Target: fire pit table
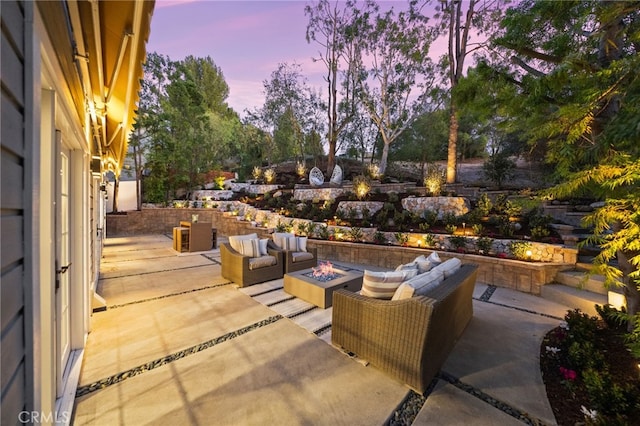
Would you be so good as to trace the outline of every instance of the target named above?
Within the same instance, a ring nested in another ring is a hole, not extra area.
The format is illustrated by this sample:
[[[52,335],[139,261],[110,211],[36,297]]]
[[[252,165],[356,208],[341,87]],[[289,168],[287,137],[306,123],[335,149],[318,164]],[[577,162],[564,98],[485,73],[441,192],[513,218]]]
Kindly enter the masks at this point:
[[[363,273],[356,271],[347,271],[324,264],[320,264],[319,268],[311,268],[284,274],[284,291],[290,294],[324,309],[332,306],[332,292],[338,289],[344,288],[354,292],[360,291],[363,279]]]

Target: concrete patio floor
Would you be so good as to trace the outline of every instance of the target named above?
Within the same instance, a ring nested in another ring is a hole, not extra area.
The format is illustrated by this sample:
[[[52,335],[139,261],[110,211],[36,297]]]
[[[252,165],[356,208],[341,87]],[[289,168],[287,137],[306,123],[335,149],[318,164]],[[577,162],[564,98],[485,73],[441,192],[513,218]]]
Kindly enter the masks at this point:
[[[106,299],[108,309],[92,315],[92,330],[87,340],[73,417],[74,425],[368,425],[380,425],[405,418],[408,411],[419,409],[412,425],[453,425],[555,424],[539,370],[539,345],[546,332],[558,325],[568,308],[537,297],[483,283],[475,284],[473,319],[441,370],[432,391],[424,398],[383,373],[352,358],[330,345],[330,329],[322,321],[330,321],[331,309],[289,308],[303,301],[267,302],[271,298],[283,296],[282,279],[240,290],[220,276],[220,251],[177,254],[168,235],[110,238],[105,242],[98,293]],[[340,263],[359,270],[380,268]]]

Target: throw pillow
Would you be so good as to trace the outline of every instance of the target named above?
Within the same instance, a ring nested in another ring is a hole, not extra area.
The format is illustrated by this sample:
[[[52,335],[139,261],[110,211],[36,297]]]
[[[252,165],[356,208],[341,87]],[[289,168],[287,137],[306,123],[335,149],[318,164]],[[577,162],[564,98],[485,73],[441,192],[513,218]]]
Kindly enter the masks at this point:
[[[288,251],[292,251],[296,252],[299,251],[297,238],[294,236],[290,237],[287,237],[283,239],[282,240],[283,244],[282,244],[281,248]]]
[[[240,241],[241,247],[240,253],[244,256],[248,256],[254,258],[261,257],[260,250],[260,245],[259,241],[256,237],[255,239],[246,239]]]
[[[250,234],[234,236],[229,236],[229,242],[232,248],[236,251],[240,253],[241,253],[241,245],[240,241],[250,239],[257,239],[258,237],[257,233],[252,233]]]
[[[268,254],[267,245],[268,247],[268,239],[259,239],[259,241],[260,255],[263,256]]]
[[[299,251],[303,252],[307,252],[307,243],[308,237],[297,237],[297,242]]]
[[[430,270],[433,266],[431,262],[423,255],[417,257],[414,261],[418,268],[418,273],[421,274],[426,272]]]
[[[427,259],[431,264],[436,265],[442,263],[442,261],[437,252],[432,252],[427,258]]]
[[[395,270],[396,271],[401,271],[405,273],[405,280],[412,278],[418,274],[419,272],[417,264],[414,262],[410,262],[412,263],[403,264],[398,266]]]
[[[273,240],[276,245],[281,249],[285,250],[285,240],[290,237],[294,237],[295,235],[294,233],[288,232],[274,232],[272,235]]]
[[[360,294],[369,297],[383,299],[391,299],[397,289],[404,280],[405,274],[401,271],[377,272],[365,270],[364,272],[362,289]]]
[[[412,297],[414,295],[415,289],[409,285],[406,282],[401,284],[395,292],[391,300],[395,301],[400,300],[408,299]]]
[[[455,273],[461,266],[462,262],[457,258],[451,258],[442,263],[433,269],[438,270],[444,273],[444,277],[447,278]]]

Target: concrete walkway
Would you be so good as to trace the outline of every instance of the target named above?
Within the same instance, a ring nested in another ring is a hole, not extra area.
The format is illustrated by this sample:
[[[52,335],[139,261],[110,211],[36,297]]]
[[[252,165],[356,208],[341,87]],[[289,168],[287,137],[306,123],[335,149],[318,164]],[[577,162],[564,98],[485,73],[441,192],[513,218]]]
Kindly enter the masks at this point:
[[[460,425],[555,424],[539,370],[539,348],[542,337],[560,322],[568,308],[537,297],[479,282],[474,289],[474,318],[446,362],[431,393],[424,398],[378,370],[349,357],[330,345],[330,328],[321,325],[330,317],[330,310],[300,306],[298,299],[286,302],[298,310],[286,311],[280,302],[266,302],[264,297],[275,298],[282,279],[243,292],[220,276],[220,251],[177,254],[168,236],[149,236],[106,239],[98,291],[107,301],[108,309],[92,315],[92,329],[87,342],[73,418],[74,425],[358,425],[407,424],[403,419],[412,418],[414,425]],[[365,269],[364,265],[346,265],[356,269]]]

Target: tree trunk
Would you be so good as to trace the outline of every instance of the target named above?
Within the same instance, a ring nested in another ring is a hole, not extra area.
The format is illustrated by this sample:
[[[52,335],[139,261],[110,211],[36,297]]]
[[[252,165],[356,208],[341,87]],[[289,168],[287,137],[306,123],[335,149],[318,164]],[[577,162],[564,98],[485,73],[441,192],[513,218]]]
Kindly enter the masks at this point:
[[[636,270],[635,266],[631,264],[630,259],[639,253],[629,253],[621,251],[617,251],[617,257],[618,263],[623,275],[622,281],[624,285],[624,294],[626,299],[627,311],[629,315],[629,321],[627,331],[631,332],[634,328],[634,319],[640,307],[640,291],[636,283],[629,275]]]
[[[114,183],[113,197],[112,204],[112,210],[114,213],[118,212],[118,201],[117,203],[118,196],[119,182],[119,178],[115,178]]]
[[[446,183],[451,184],[456,182],[457,154],[457,148],[458,128],[459,126],[456,112],[456,108],[452,101],[450,108],[450,120],[448,144],[447,166],[446,175]]]
[[[384,175],[386,173],[387,161],[389,149],[389,145],[390,144],[385,141],[383,145],[383,148],[379,166],[379,171],[380,175]]]

